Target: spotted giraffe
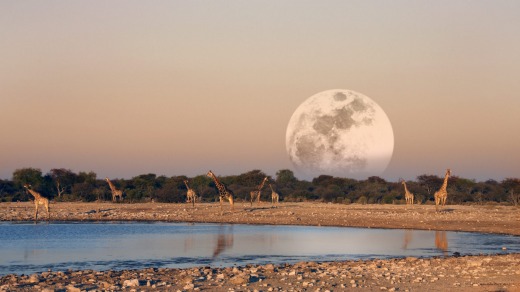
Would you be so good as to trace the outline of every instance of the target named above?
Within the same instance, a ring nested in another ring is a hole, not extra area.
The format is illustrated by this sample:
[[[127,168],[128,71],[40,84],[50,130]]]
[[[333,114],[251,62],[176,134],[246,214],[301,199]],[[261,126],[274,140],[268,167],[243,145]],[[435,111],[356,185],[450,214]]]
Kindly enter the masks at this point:
[[[188,180],[185,180],[183,181],[187,189],[187,203],[192,203],[192,205],[193,207],[196,199],[196,194],[194,190],[190,188],[188,184]]]
[[[220,182],[211,170],[207,173],[207,176],[212,178],[219,192],[220,209],[222,212],[222,204],[224,199],[228,200],[230,204],[232,210],[234,210],[233,193],[229,190],[226,187],[226,186],[221,183]]]
[[[414,196],[407,188],[406,183],[404,179],[401,179],[401,181],[404,187],[405,193],[405,195],[406,205],[411,204],[409,205],[413,205],[414,201]]]
[[[439,204],[441,209],[445,206],[447,197],[447,187],[448,179],[451,175],[451,173],[450,169],[447,169],[446,172],[443,184],[441,187],[434,195],[436,207],[436,211],[440,210],[439,209]]]
[[[271,184],[269,184],[269,188],[270,187],[272,192],[271,197],[273,206],[274,205],[279,203],[279,194],[276,192],[274,190]]]
[[[112,193],[112,201],[115,202],[116,202],[118,197],[121,202],[123,199],[123,193],[122,191],[117,189],[111,181],[110,181],[108,177],[107,176],[106,180],[109,185],[110,188]]]
[[[49,207],[49,200],[37,192],[33,190],[31,185],[30,185],[25,184],[24,187],[34,198],[35,207],[35,211],[34,220],[37,221],[38,211],[40,205],[44,206],[47,212],[47,220],[51,219],[50,218]]]
[[[251,200],[251,206],[253,205],[253,201],[256,200],[257,203],[261,203],[260,202],[261,191],[264,185],[268,178],[266,177],[265,177],[257,188],[257,190],[253,191],[250,192]]]

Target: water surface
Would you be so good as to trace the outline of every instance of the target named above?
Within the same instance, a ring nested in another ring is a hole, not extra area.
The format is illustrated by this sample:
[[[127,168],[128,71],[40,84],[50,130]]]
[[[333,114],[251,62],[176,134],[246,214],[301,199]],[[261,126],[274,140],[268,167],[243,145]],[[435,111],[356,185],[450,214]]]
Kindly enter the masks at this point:
[[[44,222],[40,223],[5,223],[0,223],[0,276],[12,273],[25,274],[50,270],[87,269],[102,270],[138,269],[152,267],[230,266],[237,265],[275,263],[293,263],[301,261],[325,261],[415,256],[419,257],[442,256],[457,252],[463,254],[491,254],[511,252],[520,252],[520,238],[516,236],[457,232],[327,227],[251,225],[208,224],[123,222],[97,223]]]

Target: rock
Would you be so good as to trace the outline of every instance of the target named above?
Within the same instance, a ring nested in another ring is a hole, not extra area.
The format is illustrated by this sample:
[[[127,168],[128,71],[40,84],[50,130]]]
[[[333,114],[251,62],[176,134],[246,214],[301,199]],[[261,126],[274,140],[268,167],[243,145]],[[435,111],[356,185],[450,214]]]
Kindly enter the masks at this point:
[[[70,285],[66,286],[66,291],[69,292],[81,292],[81,289],[76,287],[73,285]]]
[[[195,286],[194,285],[193,283],[189,284],[188,284],[183,287],[184,290],[193,290]]]
[[[264,265],[266,266],[264,267],[266,271],[274,271],[275,269],[274,265],[272,264],[266,264],[268,265]]]
[[[248,282],[248,279],[244,278],[246,277],[240,276],[236,276],[232,277],[229,281],[233,284],[236,285],[240,285],[244,284]]]
[[[40,279],[38,275],[37,274],[33,274],[29,277],[28,282],[31,283],[39,283],[40,281]]]
[[[134,279],[130,280],[125,280],[123,283],[123,287],[136,287],[140,286],[139,280],[137,279]]]
[[[478,267],[482,265],[482,261],[478,260],[468,260],[467,263],[468,266],[471,267]]]

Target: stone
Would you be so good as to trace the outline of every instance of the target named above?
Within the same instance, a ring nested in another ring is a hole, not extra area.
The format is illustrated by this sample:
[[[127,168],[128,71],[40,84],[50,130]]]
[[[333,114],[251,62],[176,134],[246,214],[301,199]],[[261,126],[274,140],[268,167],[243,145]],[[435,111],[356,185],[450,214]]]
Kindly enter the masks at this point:
[[[31,283],[39,283],[40,281],[40,279],[38,275],[37,274],[33,274],[29,277],[28,282]]]
[[[233,284],[236,285],[241,285],[247,283],[248,283],[248,281],[245,277],[241,276],[235,276],[231,278],[230,279],[229,281]]]
[[[123,287],[136,287],[140,286],[139,280],[137,279],[134,279],[130,280],[125,280],[123,283]]]
[[[73,285],[70,285],[66,286],[66,291],[69,292],[81,292],[81,289],[76,287]]]

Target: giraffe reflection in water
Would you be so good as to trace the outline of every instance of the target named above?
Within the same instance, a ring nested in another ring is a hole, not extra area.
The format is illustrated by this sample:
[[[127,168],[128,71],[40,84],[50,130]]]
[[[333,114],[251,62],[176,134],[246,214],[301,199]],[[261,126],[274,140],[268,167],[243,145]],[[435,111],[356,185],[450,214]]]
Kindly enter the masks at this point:
[[[444,255],[448,255],[448,241],[446,231],[435,231],[435,245],[436,249],[442,251]],[[403,249],[407,250],[410,243],[411,243],[413,238],[412,233],[413,235],[413,230],[405,230],[403,244]]]
[[[445,255],[449,254],[448,253],[448,242],[447,238],[446,231],[435,231],[435,244],[436,248],[444,252],[442,253]]]
[[[412,238],[412,232],[414,231],[406,229],[408,230],[405,230],[404,240],[403,245],[403,249],[407,250],[406,249],[408,248],[408,244],[411,242]]]
[[[219,227],[219,231],[216,237],[216,245],[214,249],[212,258],[214,259],[227,249],[233,246],[234,237],[233,232],[233,225],[229,225],[227,229],[224,225]]]

